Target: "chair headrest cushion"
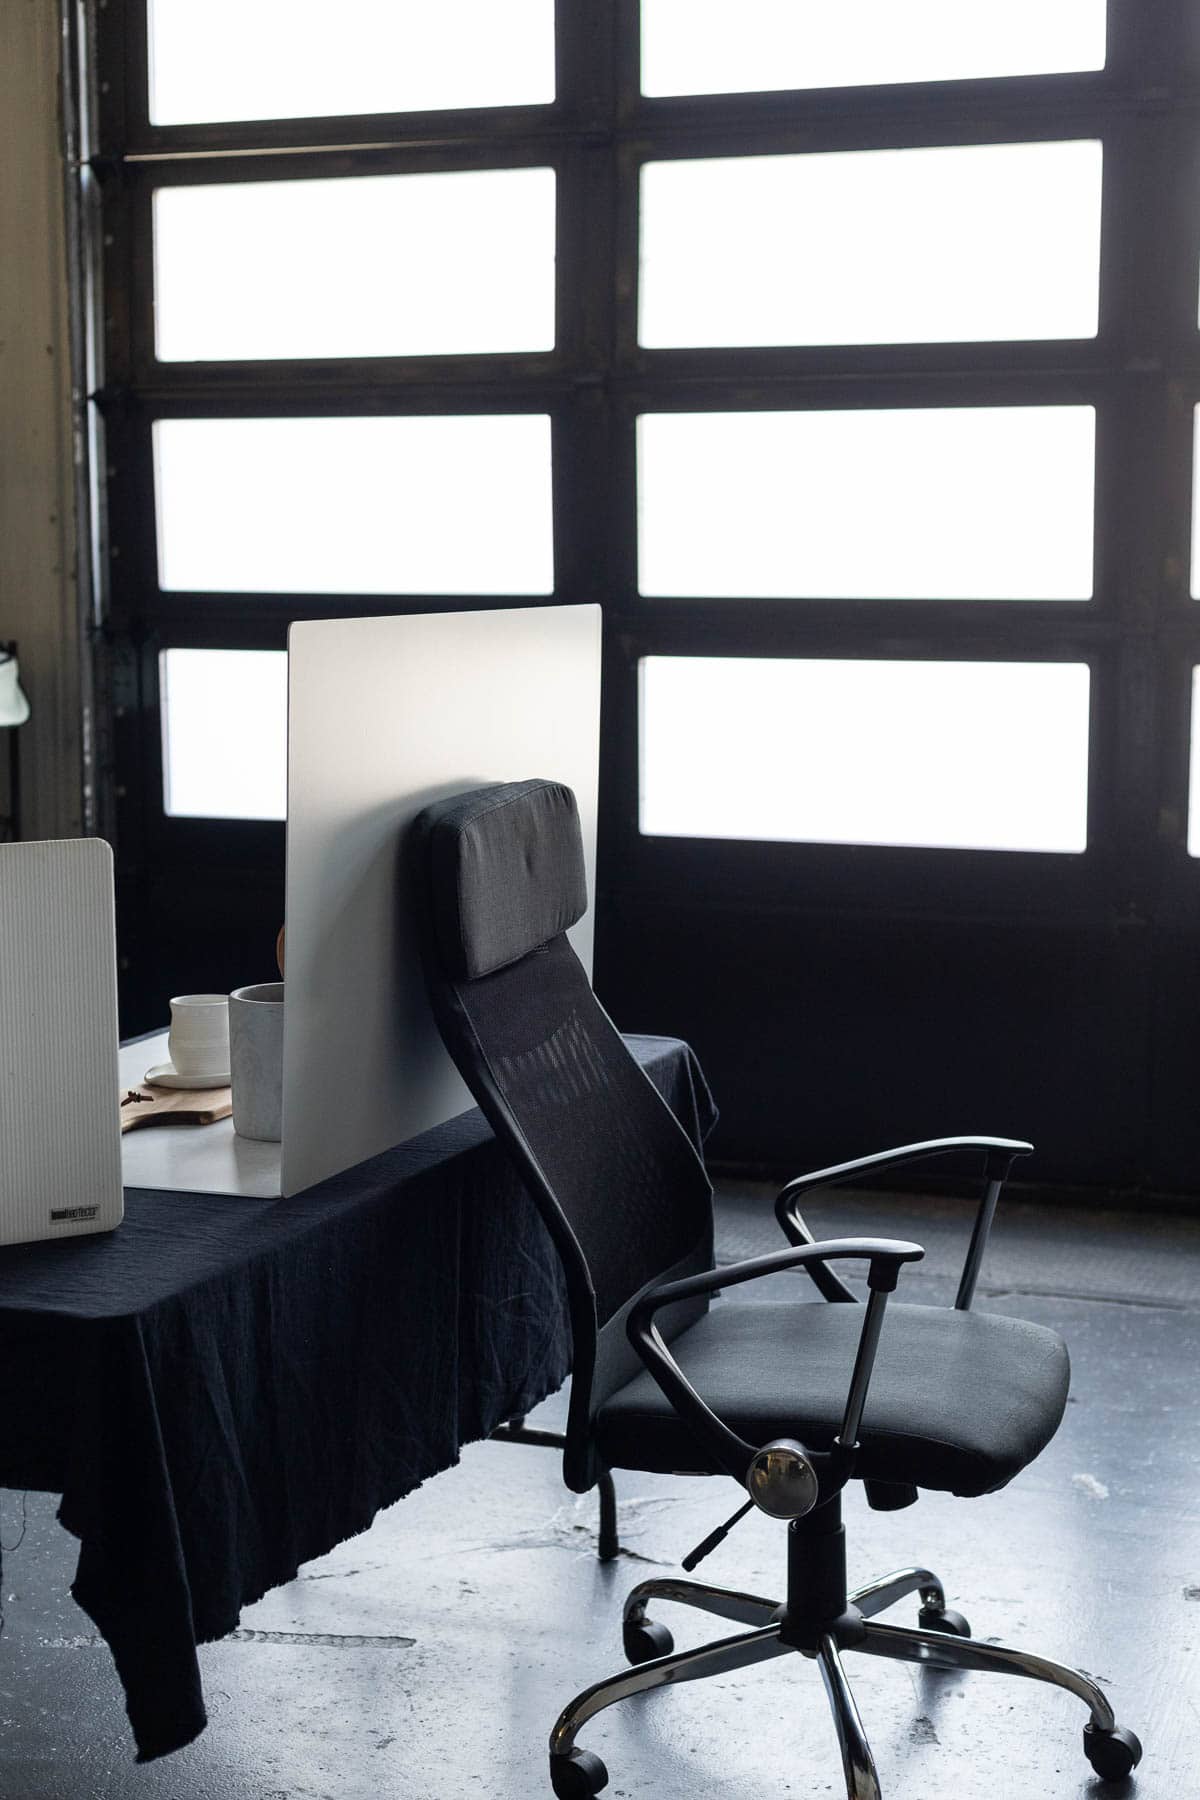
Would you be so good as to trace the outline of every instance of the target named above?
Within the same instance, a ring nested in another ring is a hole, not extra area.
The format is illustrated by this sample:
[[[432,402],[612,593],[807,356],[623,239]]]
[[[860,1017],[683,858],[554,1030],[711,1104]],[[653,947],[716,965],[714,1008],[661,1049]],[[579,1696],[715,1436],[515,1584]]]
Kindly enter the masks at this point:
[[[442,955],[452,976],[474,980],[511,964],[570,928],[588,909],[582,834],[575,795],[566,785],[548,780],[529,780],[477,788],[427,808],[423,818],[429,837],[434,922]]]

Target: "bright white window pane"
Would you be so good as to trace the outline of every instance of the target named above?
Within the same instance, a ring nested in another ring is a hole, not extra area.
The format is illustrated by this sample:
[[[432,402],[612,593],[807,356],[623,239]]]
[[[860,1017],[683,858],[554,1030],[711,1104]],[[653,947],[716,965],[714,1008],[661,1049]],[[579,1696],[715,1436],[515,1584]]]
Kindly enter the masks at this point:
[[[1190,592],[1192,598],[1200,598],[1200,407],[1194,410],[1193,469],[1192,482],[1192,543]]]
[[[1098,69],[1105,65],[1106,0],[832,0],[642,0],[642,91],[648,95],[715,93],[946,80]]]
[[[160,691],[163,743],[164,809],[168,816],[279,819],[286,817],[287,776],[287,653],[172,648],[160,654]]]
[[[1090,337],[1097,331],[1102,147],[1095,141],[1062,142],[674,161],[645,165],[641,178],[640,341],[648,347],[929,342]]]
[[[309,358],[546,350],[554,346],[555,177],[551,168],[164,188],[154,195],[156,348],[161,360]]]
[[[1084,406],[647,415],[638,420],[639,586],[648,596],[889,598],[1088,599],[1092,591],[1094,408]]]
[[[640,826],[649,835],[1006,850],[1080,852],[1086,847],[1089,669],[1077,664],[922,662],[649,657],[641,662]]]
[[[302,593],[545,594],[553,591],[550,421],[546,415],[503,416],[162,420],[154,425],[159,577],[163,589]]]
[[[150,43],[150,119],[157,124],[263,119],[542,103],[555,98],[553,0],[438,0],[432,5],[411,0],[339,0],[335,8],[320,0],[147,0]]]

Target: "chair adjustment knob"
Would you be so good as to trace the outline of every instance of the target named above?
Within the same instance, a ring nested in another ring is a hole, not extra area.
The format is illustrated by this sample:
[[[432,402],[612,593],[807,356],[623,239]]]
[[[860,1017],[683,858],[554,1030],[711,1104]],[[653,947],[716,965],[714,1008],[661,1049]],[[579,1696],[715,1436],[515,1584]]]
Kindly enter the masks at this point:
[[[798,1441],[782,1438],[767,1443],[753,1455],[746,1478],[746,1486],[754,1503],[765,1513],[776,1519],[790,1520],[802,1517],[813,1509],[818,1499],[818,1476],[809,1455]]]

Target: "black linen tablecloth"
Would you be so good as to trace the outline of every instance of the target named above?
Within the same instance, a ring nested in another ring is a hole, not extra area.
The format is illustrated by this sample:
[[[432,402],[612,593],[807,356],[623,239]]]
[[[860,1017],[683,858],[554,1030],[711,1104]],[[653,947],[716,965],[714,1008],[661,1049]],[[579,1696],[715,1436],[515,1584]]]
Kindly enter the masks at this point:
[[[129,1188],[124,1222],[116,1233],[0,1249],[0,1485],[60,1492],[59,1521],[81,1541],[73,1595],[113,1649],[141,1762],[185,1746],[206,1724],[196,1646],[231,1632],[243,1607],[295,1576],[299,1566],[369,1526],[375,1514],[457,1460],[460,1448],[552,1393],[569,1371],[569,1331],[560,1265],[543,1223],[477,1110],[287,1201]],[[710,1095],[691,1050],[674,1039],[626,1040],[699,1148],[716,1118]]]

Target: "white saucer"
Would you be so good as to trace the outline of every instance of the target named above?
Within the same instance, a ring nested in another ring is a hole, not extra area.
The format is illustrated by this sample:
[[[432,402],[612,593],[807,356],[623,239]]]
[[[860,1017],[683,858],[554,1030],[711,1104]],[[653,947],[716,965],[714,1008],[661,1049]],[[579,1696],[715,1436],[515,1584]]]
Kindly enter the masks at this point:
[[[228,1070],[211,1075],[185,1075],[177,1072],[171,1062],[149,1068],[143,1079],[147,1084],[173,1090],[204,1090],[230,1086],[231,1077]]]

